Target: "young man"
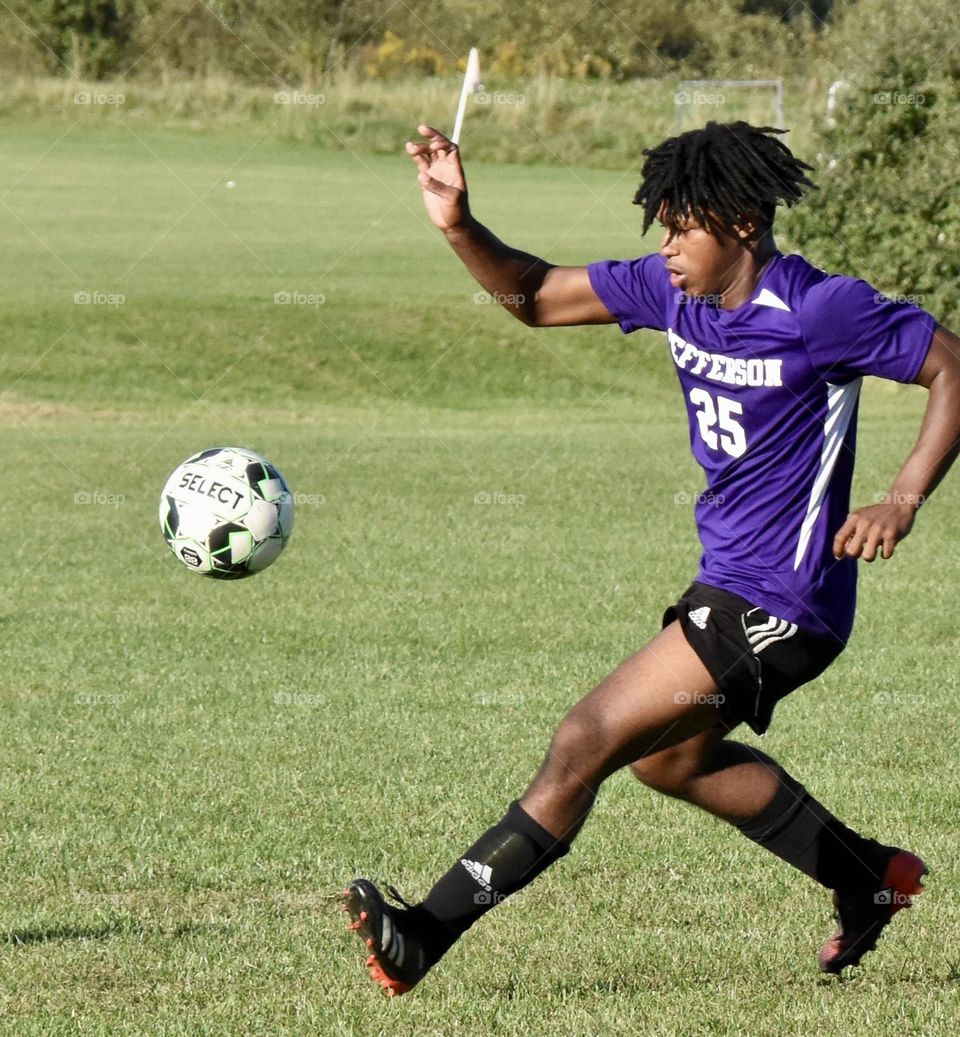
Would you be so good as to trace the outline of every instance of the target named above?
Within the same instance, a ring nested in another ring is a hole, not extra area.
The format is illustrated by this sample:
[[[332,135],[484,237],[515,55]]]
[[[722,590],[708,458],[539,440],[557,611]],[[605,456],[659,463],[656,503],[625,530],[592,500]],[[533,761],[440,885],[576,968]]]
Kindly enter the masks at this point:
[[[734,122],[685,133],[648,151],[635,201],[644,208],[644,232],[656,218],[665,227],[659,252],[633,261],[606,261],[583,267],[559,267],[504,244],[471,216],[458,149],[435,129],[419,127],[426,140],[405,145],[416,166],[428,214],[478,282],[524,323],[535,327],[618,323],[624,332],[651,327],[665,332],[687,408],[693,453],[707,475],[707,488],[695,510],[704,551],[697,579],[665,614],[661,633],[572,708],[555,733],[545,761],[521,799],[459,859],[417,906],[388,906],[372,882],[357,878],[345,892],[344,909],[368,947],[371,976],[392,995],[410,990],[478,918],[568,852],[604,779],[625,765],[653,789],[698,805],[834,892],[838,928],[819,951],[820,968],[833,974],[860,962],[895,913],[920,891],[926,865],[917,855],[852,832],[770,757],[727,736],[741,722],[762,734],[779,699],[820,674],[844,648],[853,624],[857,559],[889,558],[913,525],[916,511],[947,472],[960,447],[960,340],[915,306],[887,300],[861,280],[824,274],[800,256],[780,254],[772,237],[775,208],[796,203],[812,183],[775,130]],[[848,513],[860,382],[868,374],[921,385],[930,391],[920,434],[883,502]]]

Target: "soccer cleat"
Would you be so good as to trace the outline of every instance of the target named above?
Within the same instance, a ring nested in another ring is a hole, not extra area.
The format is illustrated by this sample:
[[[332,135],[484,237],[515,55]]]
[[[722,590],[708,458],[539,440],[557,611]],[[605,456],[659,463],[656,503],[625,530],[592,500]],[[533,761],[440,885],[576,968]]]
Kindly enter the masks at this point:
[[[390,997],[410,991],[428,971],[423,945],[410,920],[411,912],[417,909],[399,910],[387,904],[373,883],[364,879],[355,879],[344,892],[344,906],[351,919],[349,929],[357,932],[370,952],[365,963],[369,969],[371,978],[383,987]]]
[[[905,850],[896,850],[889,859],[879,888],[863,894],[835,893],[834,902],[839,928],[819,951],[819,964],[821,971],[838,975],[845,967],[857,965],[865,954],[874,949],[882,931],[898,911],[912,905],[912,897],[924,891],[921,880],[928,870],[924,862],[917,856]]]

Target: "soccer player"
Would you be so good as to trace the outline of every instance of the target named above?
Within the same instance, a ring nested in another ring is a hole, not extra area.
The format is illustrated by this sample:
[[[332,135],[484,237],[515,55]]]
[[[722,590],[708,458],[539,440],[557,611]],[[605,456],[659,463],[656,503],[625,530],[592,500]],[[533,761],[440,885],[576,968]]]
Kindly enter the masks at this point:
[[[664,226],[659,251],[635,260],[611,260],[578,267],[558,266],[506,245],[471,215],[458,148],[436,130],[420,126],[424,141],[408,143],[429,216],[478,282],[530,327],[617,323],[625,334],[645,327],[665,332],[687,411],[692,449],[708,480],[695,511],[703,552],[696,580],[664,614],[662,631],[573,707],[559,725],[542,766],[521,798],[453,864],[418,905],[388,905],[371,881],[357,878],[346,890],[344,908],[369,949],[370,975],[392,995],[409,991],[480,916],[567,853],[605,778],[626,765],[646,785],[708,811],[832,891],[838,928],[819,951],[819,968],[832,974],[859,963],[897,911],[919,892],[926,865],[917,855],[850,830],[768,755],[728,737],[741,722],[763,734],[779,699],[820,674],[843,650],[854,620],[857,560],[888,559],[913,526],[917,510],[944,476],[960,449],[960,340],[915,305],[886,299],[862,280],[824,273],[801,256],[779,253],[772,234],[776,207],[795,204],[812,184],[775,129],[714,122],[648,149],[635,202],[643,208],[643,232],[656,220]],[[881,502],[849,512],[859,391],[864,374],[925,386],[929,395],[919,437]]]

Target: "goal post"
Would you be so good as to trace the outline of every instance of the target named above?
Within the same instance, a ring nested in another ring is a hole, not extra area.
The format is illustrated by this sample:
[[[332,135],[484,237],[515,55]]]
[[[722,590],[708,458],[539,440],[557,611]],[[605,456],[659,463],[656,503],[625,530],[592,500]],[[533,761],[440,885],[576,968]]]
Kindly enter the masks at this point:
[[[772,120],[775,127],[784,129],[783,80],[738,80],[726,79],[708,80],[681,80],[674,95],[674,108],[676,133],[699,127],[710,120],[731,121],[739,119],[756,124],[768,124]]]

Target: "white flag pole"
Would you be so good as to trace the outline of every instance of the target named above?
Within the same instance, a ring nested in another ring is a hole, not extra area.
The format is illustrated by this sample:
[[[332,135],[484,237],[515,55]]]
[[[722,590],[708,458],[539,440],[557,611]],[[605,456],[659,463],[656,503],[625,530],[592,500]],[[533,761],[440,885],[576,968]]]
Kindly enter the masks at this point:
[[[471,48],[469,55],[455,120],[454,129],[450,140],[455,144],[459,143],[468,97],[480,83],[479,60],[477,48]]]

